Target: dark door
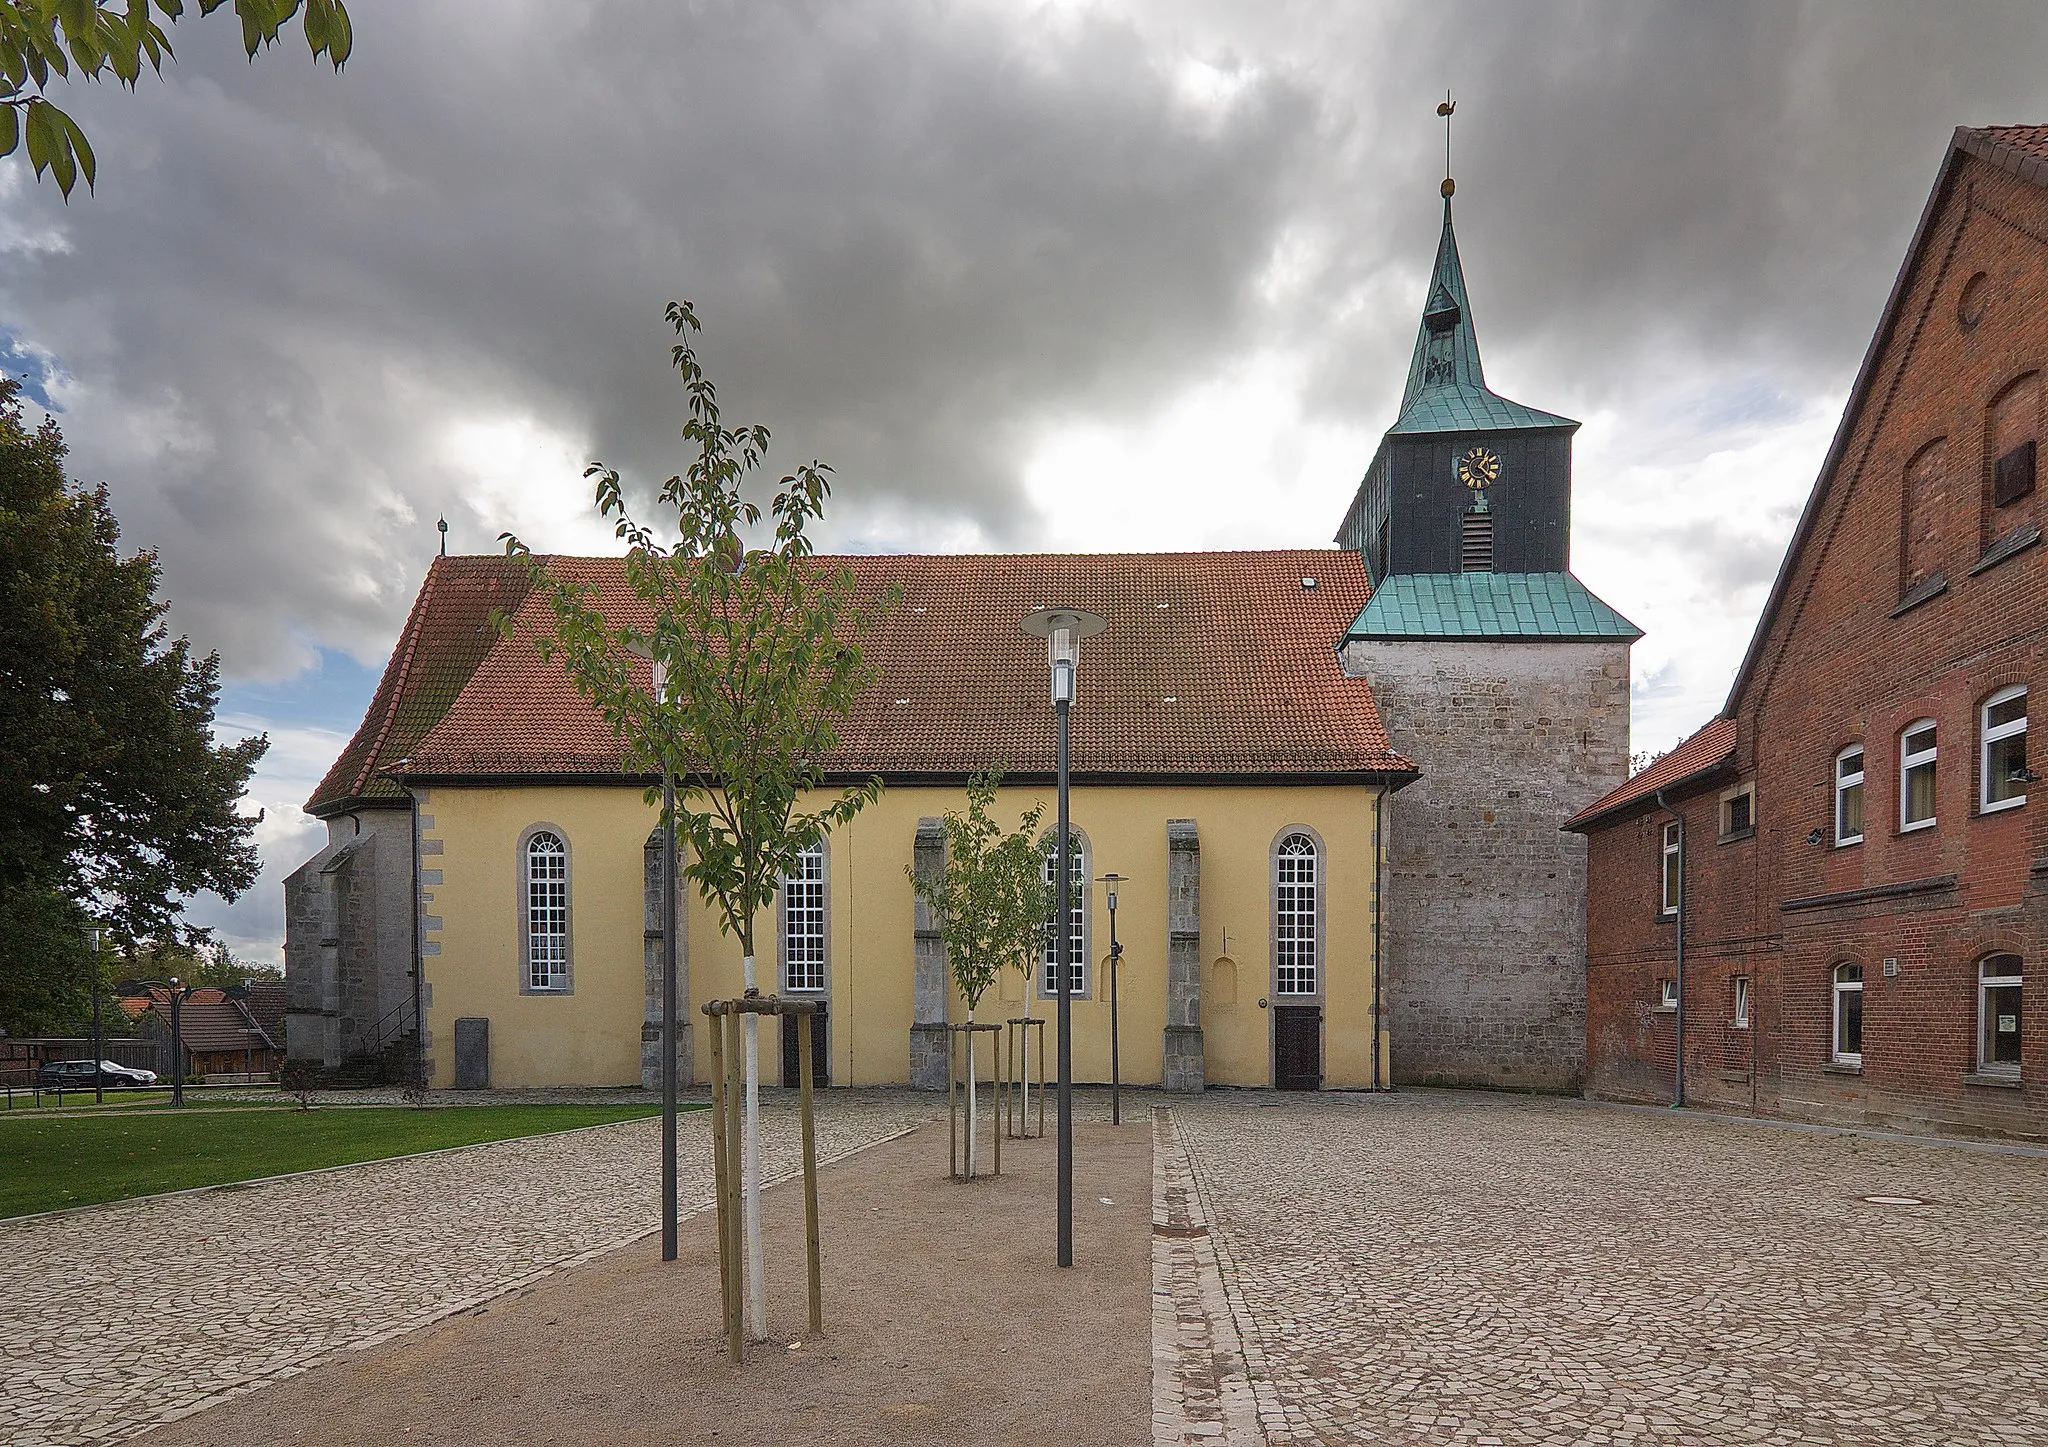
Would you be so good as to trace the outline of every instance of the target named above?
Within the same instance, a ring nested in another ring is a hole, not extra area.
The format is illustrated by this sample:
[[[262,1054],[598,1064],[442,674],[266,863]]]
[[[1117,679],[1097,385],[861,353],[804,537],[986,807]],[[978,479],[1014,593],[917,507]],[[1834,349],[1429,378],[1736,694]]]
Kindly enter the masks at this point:
[[[803,1016],[781,1015],[782,1083],[786,1088],[796,1088],[800,1085],[799,1040],[798,1032]],[[813,1083],[817,1086],[829,1085],[829,1059],[826,1011],[821,1001],[819,1010],[809,1017],[813,1031],[812,1042]]]
[[[1321,1011],[1319,1006],[1280,1006],[1274,1008],[1275,1050],[1275,1085],[1282,1090],[1319,1090],[1321,1082]]]

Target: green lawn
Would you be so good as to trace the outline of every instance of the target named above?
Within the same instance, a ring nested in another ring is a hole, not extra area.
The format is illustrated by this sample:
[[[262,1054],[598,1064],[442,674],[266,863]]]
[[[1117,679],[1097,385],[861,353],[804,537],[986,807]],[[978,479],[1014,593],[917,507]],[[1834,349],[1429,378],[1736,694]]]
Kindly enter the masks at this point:
[[[202,1186],[646,1117],[658,1110],[644,1105],[497,1105],[417,1110],[401,1107],[297,1110],[253,1110],[200,1114],[156,1110],[64,1117],[0,1117],[0,1218]]]

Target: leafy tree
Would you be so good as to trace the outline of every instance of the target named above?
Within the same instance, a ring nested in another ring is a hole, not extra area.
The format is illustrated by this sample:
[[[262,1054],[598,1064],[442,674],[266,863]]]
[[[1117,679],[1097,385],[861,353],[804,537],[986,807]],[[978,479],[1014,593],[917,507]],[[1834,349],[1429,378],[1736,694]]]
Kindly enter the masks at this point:
[[[163,23],[175,23],[185,11],[181,0],[33,0],[0,0],[0,155],[13,154],[24,142],[37,177],[49,172],[67,198],[80,174],[92,188],[97,160],[80,126],[44,96],[52,76],[96,80],[111,72],[122,85],[133,90],[145,64],[157,74],[172,51]],[[326,55],[339,72],[352,49],[352,27],[343,0],[233,0],[248,56],[277,42],[280,32],[303,8],[303,33],[315,59]],[[228,0],[197,0],[202,16],[221,8]]]
[[[895,596],[859,601],[850,568],[817,562],[807,530],[829,496],[829,468],[815,461],[782,478],[769,509],[773,539],[750,549],[743,538],[763,517],[743,488],[765,459],[770,433],[762,426],[727,427],[691,340],[701,325],[688,301],[669,303],[665,314],[677,337],[671,363],[683,377],[689,413],[680,435],[696,451],[684,471],[661,484],[657,501],[677,514],[675,541],[666,545],[627,509],[619,473],[593,462],[597,509],[628,545],[624,576],[648,623],[605,617],[591,584],[558,576],[511,534],[503,535],[509,554],[526,557],[533,588],[552,606],[552,631],[536,640],[543,657],[559,660],[579,693],[594,705],[625,746],[627,767],[672,771],[677,783],[676,826],[690,856],[682,872],[716,908],[721,931],[739,937],[748,993],[756,991],[755,923],[804,849],[879,797],[880,779],[836,791],[825,790],[822,766],[856,697],[875,677],[858,644]],[[746,1016],[746,1113],[744,1159],[749,1295],[754,1336],[766,1333],[759,1244],[758,1017]],[[633,654],[644,649],[665,681],[658,698],[636,670]]]
[[[1048,913],[1041,854],[1034,837],[1046,807],[1041,801],[1026,812],[1018,829],[1006,833],[991,816],[1003,773],[1001,764],[967,781],[967,812],[947,811],[943,818],[946,847],[945,866],[936,880],[924,880],[906,866],[915,893],[928,905],[946,949],[949,969],[967,1007],[967,1023],[972,1024],[979,1001],[1005,968],[1017,968],[1029,977],[1032,959],[1042,942]],[[970,1045],[968,1087],[968,1175],[974,1175],[978,1116],[974,1057]]]
[[[187,641],[167,636],[156,556],[147,549],[123,560],[106,489],[74,489],[64,475],[65,445],[53,420],[27,427],[13,378],[0,378],[0,740],[0,937],[8,954],[0,974],[0,1029],[23,1033],[64,1027],[84,1013],[90,985],[82,930],[88,914],[107,923],[116,946],[143,940],[202,939],[205,932],[181,927],[182,899],[205,889],[232,900],[256,878],[255,820],[236,810],[268,738],[216,746],[212,737],[220,665],[217,654],[194,660]]]

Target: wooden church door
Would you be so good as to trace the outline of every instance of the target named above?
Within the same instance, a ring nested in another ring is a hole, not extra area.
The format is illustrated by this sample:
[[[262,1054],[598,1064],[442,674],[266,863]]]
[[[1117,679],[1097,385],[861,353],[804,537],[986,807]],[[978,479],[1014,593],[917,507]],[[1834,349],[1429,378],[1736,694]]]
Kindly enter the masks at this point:
[[[1321,1085],[1321,1010],[1319,1006],[1277,1006],[1273,1008],[1274,1026],[1275,1086],[1283,1090],[1319,1090]]]

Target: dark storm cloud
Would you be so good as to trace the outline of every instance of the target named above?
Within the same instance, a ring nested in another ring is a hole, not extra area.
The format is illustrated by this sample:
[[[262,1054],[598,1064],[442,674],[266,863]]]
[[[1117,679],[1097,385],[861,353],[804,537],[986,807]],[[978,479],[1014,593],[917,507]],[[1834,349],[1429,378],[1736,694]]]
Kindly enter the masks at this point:
[[[16,182],[0,199],[0,328],[65,369],[59,400],[82,474],[110,479],[131,540],[161,546],[180,624],[227,650],[230,672],[283,667],[320,641],[374,656],[395,631],[444,508],[459,546],[486,549],[511,518],[448,459],[446,428],[459,420],[524,417],[643,479],[674,469],[677,408],[658,309],[670,295],[695,297],[710,327],[705,349],[734,414],[774,425],[781,464],[823,455],[841,472],[835,541],[873,546],[965,529],[999,546],[1042,540],[1019,470],[1049,425],[1130,420],[1259,348],[1303,358],[1312,419],[1376,430],[1397,396],[1436,227],[1437,95],[1458,87],[1459,228],[1493,381],[1531,403],[1640,426],[1630,408],[1699,369],[1796,402],[1846,385],[1952,124],[2048,115],[2037,69],[2048,31],[2037,7],[1627,3],[957,8],[925,3],[440,6],[358,3],[356,57],[337,79],[289,48],[245,64],[229,23],[187,24],[169,81],[77,97],[103,155],[99,195],[62,206],[51,188]],[[1581,477],[1582,517],[1600,479]]]
[[[665,364],[664,299],[694,296],[708,324],[706,351],[734,415],[773,424],[784,465],[818,454],[839,466],[848,524],[877,506],[961,516],[1000,540],[1029,541],[1013,462],[1037,419],[1078,407],[1123,409],[1201,374],[1243,321],[1243,290],[1300,165],[1307,102],[1280,80],[1259,84],[1218,122],[1182,106],[1131,27],[1108,19],[1019,29],[995,16],[915,5],[775,7],[647,4],[502,10],[485,26],[454,7],[357,6],[357,53],[339,80],[284,52],[243,64],[225,27],[190,26],[169,83],[78,105],[104,156],[98,196],[62,208],[47,187],[15,200],[68,244],[6,256],[0,322],[59,355],[80,381],[67,418],[81,467],[111,476],[131,537],[161,543],[181,620],[245,667],[278,660],[291,631],[372,651],[387,640],[416,581],[434,510],[448,508],[471,547],[488,546],[505,520],[476,513],[436,460],[436,431],[464,411],[532,415],[642,478],[675,470],[679,396]]]

